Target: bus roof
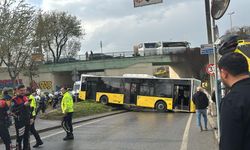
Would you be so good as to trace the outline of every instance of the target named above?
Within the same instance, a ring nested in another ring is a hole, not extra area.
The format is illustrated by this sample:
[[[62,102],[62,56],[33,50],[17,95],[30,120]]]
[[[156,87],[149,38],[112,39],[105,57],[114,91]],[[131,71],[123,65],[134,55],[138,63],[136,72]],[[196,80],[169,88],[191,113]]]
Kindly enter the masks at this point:
[[[88,77],[102,77],[106,78],[104,77],[109,78],[127,78],[132,79],[130,78],[139,79],[157,79],[172,80],[192,80],[201,81],[195,78],[165,78],[153,77],[155,78],[149,77],[130,77],[116,76],[97,76],[93,75],[91,76],[85,76]]]

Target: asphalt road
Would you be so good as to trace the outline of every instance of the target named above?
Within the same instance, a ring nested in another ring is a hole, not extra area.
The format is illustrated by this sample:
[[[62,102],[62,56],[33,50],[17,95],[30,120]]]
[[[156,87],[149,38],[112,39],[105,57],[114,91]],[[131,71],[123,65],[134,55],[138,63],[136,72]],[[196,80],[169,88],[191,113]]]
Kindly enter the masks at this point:
[[[75,140],[71,141],[64,141],[61,139],[65,136],[65,132],[59,129],[40,134],[45,144],[38,150],[162,150],[217,150],[218,148],[212,130],[208,131],[200,132],[196,126],[195,118],[195,114],[187,113],[166,113],[144,112],[128,112],[128,113],[107,117],[76,125],[74,130]],[[31,136],[31,145],[35,145],[33,136]],[[1,144],[0,149],[4,149]]]

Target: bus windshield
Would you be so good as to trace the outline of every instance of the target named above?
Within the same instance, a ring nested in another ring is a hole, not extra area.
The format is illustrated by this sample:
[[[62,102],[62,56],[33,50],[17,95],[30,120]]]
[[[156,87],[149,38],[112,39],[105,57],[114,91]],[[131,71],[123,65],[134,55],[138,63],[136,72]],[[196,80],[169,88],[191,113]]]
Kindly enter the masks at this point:
[[[144,47],[147,48],[157,48],[158,46],[158,44],[156,43],[144,43]]]

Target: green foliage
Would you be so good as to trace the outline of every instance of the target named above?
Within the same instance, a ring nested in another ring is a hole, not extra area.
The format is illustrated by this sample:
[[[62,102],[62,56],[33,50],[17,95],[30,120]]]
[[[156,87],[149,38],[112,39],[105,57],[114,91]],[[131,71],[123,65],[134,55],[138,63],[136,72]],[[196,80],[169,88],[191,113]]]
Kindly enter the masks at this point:
[[[73,118],[77,118],[87,116],[111,111],[111,107],[98,103],[91,101],[81,101],[83,102],[78,102],[74,104],[74,113]],[[56,110],[42,116],[41,118],[43,119],[54,120],[61,120],[63,116],[61,110]]]
[[[63,50],[66,50],[67,44],[71,45],[73,45],[68,47],[74,47],[73,51],[75,48],[79,49],[79,42],[77,39],[81,38],[84,34],[82,30],[81,24],[81,20],[77,19],[77,17],[69,14],[65,12],[57,12],[53,11],[55,12],[47,12],[39,15],[38,20],[37,29],[36,27],[37,34],[36,32],[37,37],[43,44],[45,51],[50,52],[51,52],[52,56],[53,56],[54,62],[58,62],[62,54]],[[73,42],[71,41],[75,42],[77,43],[71,43]]]

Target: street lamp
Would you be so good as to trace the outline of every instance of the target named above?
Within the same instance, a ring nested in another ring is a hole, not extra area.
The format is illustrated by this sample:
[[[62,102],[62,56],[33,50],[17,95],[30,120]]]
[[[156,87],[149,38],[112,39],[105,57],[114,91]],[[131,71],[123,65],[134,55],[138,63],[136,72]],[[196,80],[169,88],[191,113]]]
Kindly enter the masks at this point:
[[[230,21],[231,33],[232,33],[233,26],[232,23],[232,15],[236,13],[233,11],[231,12],[228,13],[228,14],[230,17]]]

